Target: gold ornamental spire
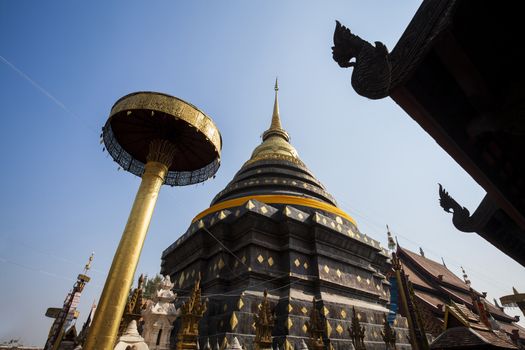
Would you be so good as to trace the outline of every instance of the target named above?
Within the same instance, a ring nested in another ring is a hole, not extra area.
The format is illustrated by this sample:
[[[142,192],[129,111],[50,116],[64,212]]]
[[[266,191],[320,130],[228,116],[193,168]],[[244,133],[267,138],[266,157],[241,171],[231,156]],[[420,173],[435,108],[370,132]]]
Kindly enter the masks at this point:
[[[287,141],[289,141],[289,137],[285,130],[282,127],[281,123],[279,110],[278,93],[279,88],[278,83],[278,79],[276,78],[274,89],[275,91],[275,96],[272,116],[270,128],[264,132],[263,137],[263,142],[267,139],[272,136],[278,136],[283,138]]]
[[[279,112],[278,91],[279,90],[278,83],[278,79],[276,78],[274,89],[275,91],[275,95],[274,104],[271,123],[270,128],[270,130],[274,130],[279,129],[277,130],[282,130],[282,129]]]

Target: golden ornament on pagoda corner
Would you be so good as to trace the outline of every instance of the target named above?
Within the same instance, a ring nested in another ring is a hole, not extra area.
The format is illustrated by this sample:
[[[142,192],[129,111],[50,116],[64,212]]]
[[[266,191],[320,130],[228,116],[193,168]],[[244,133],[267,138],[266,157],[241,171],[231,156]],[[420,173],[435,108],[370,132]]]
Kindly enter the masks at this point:
[[[323,339],[325,335],[325,329],[318,309],[316,300],[314,295],[312,302],[312,308],[309,320],[305,322],[305,323],[310,340],[310,349],[317,350],[325,350],[326,346]]]
[[[271,349],[273,340],[272,336],[272,332],[274,325],[274,318],[271,306],[268,300],[268,295],[267,290],[264,290],[263,296],[263,300],[259,309],[258,313],[254,314],[255,331],[254,348],[256,350]]]
[[[198,278],[194,286],[192,293],[187,301],[181,306],[180,313],[181,324],[177,336],[177,341],[176,350],[197,350],[199,347],[198,343],[199,331],[198,323],[207,309],[206,303],[202,302],[201,298],[200,279],[201,277],[199,272]]]
[[[138,92],[124,96],[116,102],[102,131],[101,137],[108,152],[123,169],[142,178],[132,209],[108,274],[94,319],[89,331],[84,349],[89,350],[111,350],[114,346],[120,322],[156,202],[160,188],[164,184],[175,186],[189,185],[201,182],[213,176],[220,165],[220,155],[222,140],[218,130],[211,118],[194,106],[173,96],[154,92]]]

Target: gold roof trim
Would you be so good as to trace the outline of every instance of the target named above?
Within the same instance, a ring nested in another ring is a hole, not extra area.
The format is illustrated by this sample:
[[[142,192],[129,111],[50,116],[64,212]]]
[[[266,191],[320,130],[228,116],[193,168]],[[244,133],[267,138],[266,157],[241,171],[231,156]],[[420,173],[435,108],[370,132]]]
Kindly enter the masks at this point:
[[[179,118],[194,127],[207,137],[211,141],[219,155],[222,147],[222,140],[218,129],[211,118],[195,106],[183,100],[176,97],[161,93],[144,91],[127,95],[118,100],[111,109],[110,118],[122,111],[127,111],[139,109],[143,109],[160,112]]]

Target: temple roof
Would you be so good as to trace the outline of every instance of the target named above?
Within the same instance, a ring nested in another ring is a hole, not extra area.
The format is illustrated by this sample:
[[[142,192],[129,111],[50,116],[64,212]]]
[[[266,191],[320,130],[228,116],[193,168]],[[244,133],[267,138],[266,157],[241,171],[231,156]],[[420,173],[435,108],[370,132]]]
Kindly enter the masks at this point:
[[[400,255],[409,258],[412,263],[417,267],[424,272],[426,272],[429,277],[433,277],[433,279],[439,279],[439,276],[442,276],[441,281],[445,283],[453,286],[465,291],[467,293],[469,292],[469,288],[466,283],[440,263],[436,262],[418,254],[404,248],[398,247],[398,252],[402,252]]]
[[[501,337],[496,336],[495,334],[488,331],[476,330],[465,327],[455,327],[447,330],[438,337],[431,345],[431,349],[450,349],[454,348],[463,349],[469,348],[476,349],[518,349],[513,344]]]
[[[213,206],[219,203],[234,199],[260,195],[278,195],[299,197],[312,199],[336,207],[336,202],[332,195],[327,192],[325,188],[308,169],[299,157],[298,153],[295,148],[291,145],[289,136],[282,126],[278,98],[278,86],[276,80],[274,104],[270,126],[263,134],[261,144],[254,149],[250,158],[237,173],[229,184],[220,192],[216,195],[211,204]]]
[[[438,336],[431,346],[432,349],[450,348],[454,347],[465,348],[474,348],[478,349],[485,348],[498,348],[515,349],[517,348],[508,337],[504,329],[502,333],[498,330],[491,330],[481,321],[479,316],[471,311],[467,306],[452,302],[446,306],[445,323],[445,332]]]
[[[432,306],[435,311],[441,313],[442,306],[452,301],[458,302],[459,307],[473,308],[470,287],[462,280],[441,263],[436,262],[409,250],[398,246],[397,253],[401,261],[402,266],[409,279],[413,284],[415,288],[415,293],[418,298]],[[486,306],[489,313],[503,324],[510,324],[514,322],[514,318],[508,315],[503,311],[482,297],[482,294],[474,290],[471,291],[475,293],[481,298]]]

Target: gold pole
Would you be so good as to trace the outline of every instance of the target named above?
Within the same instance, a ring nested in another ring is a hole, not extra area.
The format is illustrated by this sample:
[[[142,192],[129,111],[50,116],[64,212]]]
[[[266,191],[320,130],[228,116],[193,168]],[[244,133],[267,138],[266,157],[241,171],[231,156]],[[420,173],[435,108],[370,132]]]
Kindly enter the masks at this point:
[[[175,147],[166,141],[154,140],[150,146],[150,151],[141,183],[134,201],[128,220],[108,274],[100,300],[92,323],[89,330],[84,348],[86,350],[113,350],[121,319],[138,262],[145,238],[157,199],[160,188],[164,181],[175,152]]]

